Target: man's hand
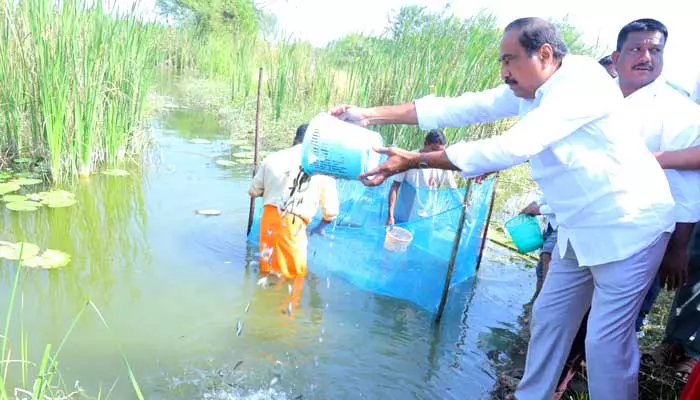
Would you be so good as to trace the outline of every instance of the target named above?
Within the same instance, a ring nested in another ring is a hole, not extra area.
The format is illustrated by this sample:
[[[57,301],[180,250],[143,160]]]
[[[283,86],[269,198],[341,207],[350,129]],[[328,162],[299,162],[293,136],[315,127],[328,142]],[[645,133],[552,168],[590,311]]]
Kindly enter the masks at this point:
[[[539,205],[535,202],[533,201],[524,208],[522,209],[520,213],[522,214],[533,215],[533,216],[540,215],[540,210]]]
[[[370,110],[366,108],[362,108],[350,105],[341,105],[331,109],[330,112],[331,115],[341,120],[355,124],[361,126],[366,126],[370,124],[370,118],[371,114]]]
[[[325,226],[324,226],[320,224],[310,230],[309,235],[312,236],[314,235],[325,236]]]
[[[398,173],[403,172],[418,165],[419,153],[405,150],[394,147],[389,148],[385,147],[373,148],[377,153],[384,154],[389,156],[381,165],[363,174],[358,177],[365,186],[375,186],[379,185],[387,178]],[[367,179],[372,175],[373,179]]]
[[[663,257],[659,271],[660,283],[661,288],[665,288],[670,291],[680,288],[687,282],[688,274],[688,253],[686,248],[669,248]]]
[[[395,220],[393,216],[389,216],[387,219],[386,224],[387,226],[391,226],[395,224]]]
[[[688,274],[688,249],[695,223],[685,223],[677,222],[674,231],[669,240],[668,245],[659,269],[660,285],[663,289],[664,285],[669,290],[673,290],[681,287],[687,282]]]

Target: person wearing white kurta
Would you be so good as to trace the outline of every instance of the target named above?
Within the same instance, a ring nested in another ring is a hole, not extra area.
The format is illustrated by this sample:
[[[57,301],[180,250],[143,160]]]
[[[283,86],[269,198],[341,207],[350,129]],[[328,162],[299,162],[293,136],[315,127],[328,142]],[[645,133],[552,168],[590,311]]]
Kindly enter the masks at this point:
[[[687,351],[699,348],[692,338],[700,332],[700,312],[698,308],[699,300],[700,266],[697,261],[697,242],[698,232],[696,224],[700,219],[700,170],[683,165],[671,168],[662,159],[673,153],[687,151],[700,146],[700,107],[689,98],[690,94],[676,85],[671,85],[662,75],[664,50],[668,36],[667,27],[653,18],[634,21],[622,28],[618,37],[618,47],[613,54],[613,59],[619,72],[619,85],[632,111],[643,124],[642,134],[648,148],[654,152],[666,154],[658,160],[664,168],[676,203],[676,229],[669,243],[658,280],[651,288],[645,299],[643,311],[648,311],[661,287],[665,286],[669,289],[678,289],[672,305],[663,342],[652,355],[656,362],[670,365],[679,373],[689,373],[695,361],[687,355]]]
[[[443,152],[417,153],[395,148],[381,148],[376,150],[389,156],[382,165],[358,177],[368,186],[378,185],[389,176],[413,168],[439,168],[461,170],[464,177],[476,177],[530,161],[532,175],[557,218],[559,235],[547,279],[533,308],[532,326],[525,373],[515,394],[518,400],[539,400],[551,398],[577,329],[586,310],[592,304],[586,345],[591,400],[603,399],[636,400],[639,351],[634,333],[634,321],[645,293],[656,274],[674,225],[673,218],[674,203],[663,171],[640,137],[638,123],[626,117],[623,111],[624,100],[619,89],[594,59],[566,54],[566,48],[555,28],[548,22],[534,17],[514,21],[506,27],[501,46],[502,76],[507,84],[492,89],[451,98],[429,96],[403,105],[362,108],[344,105],[331,109],[331,115],[363,125],[390,123],[418,124],[423,129],[455,127],[519,116],[519,121],[500,136],[474,141],[464,141],[448,147]],[[537,71],[523,66],[524,60],[551,72],[532,92],[524,85]]]

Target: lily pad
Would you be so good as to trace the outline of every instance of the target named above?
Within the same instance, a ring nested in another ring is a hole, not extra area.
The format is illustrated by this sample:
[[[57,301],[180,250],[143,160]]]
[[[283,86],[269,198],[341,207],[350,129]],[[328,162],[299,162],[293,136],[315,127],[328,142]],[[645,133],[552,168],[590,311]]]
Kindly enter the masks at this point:
[[[50,208],[59,208],[68,207],[76,204],[76,200],[72,198],[65,198],[63,199],[51,199],[42,201],[42,205],[43,204]]]
[[[196,213],[200,215],[211,216],[216,216],[221,215],[221,211],[220,210],[212,209],[205,209],[201,210],[197,210]]]
[[[246,145],[242,145],[236,146],[240,149],[246,151],[254,151],[254,146],[252,145],[244,144]]]
[[[254,155],[254,153],[249,151],[243,151],[241,152],[234,153],[231,155],[235,158],[248,159],[253,159]]]
[[[6,208],[13,211],[36,211],[42,204],[37,202],[32,201],[28,201],[19,201],[11,202],[6,204]]]
[[[22,260],[26,260],[36,256],[40,250],[39,246],[31,243],[25,242],[12,243],[8,242],[2,242],[2,245],[0,245],[0,258],[4,258],[10,260],[20,260],[20,251],[21,253]]]
[[[33,178],[19,178],[9,182],[13,182],[21,186],[25,186],[34,185],[41,183],[42,183],[42,180]]]
[[[216,164],[229,167],[230,166],[234,166],[238,164],[234,161],[218,159],[220,160],[216,160]]]
[[[10,172],[4,171],[0,171],[0,181],[4,181],[9,179],[13,176],[12,175]]]
[[[14,182],[6,182],[8,183],[4,183],[0,184],[0,195],[2,195],[20,190],[21,186]]]
[[[119,169],[108,169],[101,172],[105,175],[116,176],[127,176],[131,174],[127,171]]]
[[[62,267],[66,265],[71,261],[71,257],[69,254],[56,250],[50,249],[46,249],[42,254],[34,256],[28,259],[26,259],[22,262],[22,266],[29,268],[53,269]]]
[[[197,144],[207,144],[211,143],[211,141],[204,139],[195,138],[190,140],[190,143]]]
[[[24,171],[26,172],[20,172],[15,174],[15,177],[18,178],[30,178],[28,179],[40,178],[40,175],[35,172],[28,172]]]
[[[27,196],[21,195],[6,195],[2,197],[2,201],[8,203],[27,200]]]

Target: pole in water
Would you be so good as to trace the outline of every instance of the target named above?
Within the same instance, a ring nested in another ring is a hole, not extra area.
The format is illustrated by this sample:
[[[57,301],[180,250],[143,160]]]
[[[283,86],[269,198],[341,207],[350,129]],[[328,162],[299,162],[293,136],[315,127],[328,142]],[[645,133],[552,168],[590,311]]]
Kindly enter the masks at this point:
[[[491,194],[491,199],[489,208],[485,222],[480,245],[479,252],[477,258],[475,270],[479,270],[484,248],[485,248],[490,221],[494,205],[496,192],[496,187],[498,180],[498,174],[495,175],[492,187]]]
[[[263,73],[263,68],[259,67],[259,75],[257,93],[256,122],[255,126],[254,147],[253,172],[252,171],[253,178],[257,170],[260,142],[259,132],[260,128],[261,112],[261,93]],[[255,198],[251,196],[250,202],[248,223],[247,230],[247,234],[250,234],[255,208]]]
[[[458,225],[458,229],[453,243],[451,256],[449,261],[444,285],[440,302],[437,313],[435,317],[435,322],[439,323],[442,317],[450,286],[452,276],[461,238],[466,217],[466,213],[468,205],[468,201],[471,193],[473,179],[470,178],[467,182],[462,208]]]

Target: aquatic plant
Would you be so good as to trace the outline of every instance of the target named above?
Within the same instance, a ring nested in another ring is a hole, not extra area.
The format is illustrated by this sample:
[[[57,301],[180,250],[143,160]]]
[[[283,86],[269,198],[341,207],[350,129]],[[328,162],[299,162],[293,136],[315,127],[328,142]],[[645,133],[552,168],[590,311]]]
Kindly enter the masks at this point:
[[[156,30],[153,25],[143,23],[131,14],[115,16],[107,13],[101,2],[73,0],[58,3],[48,0],[29,0],[20,2],[7,2],[1,10],[0,40],[7,45],[0,54],[0,81],[4,82],[0,95],[0,147],[8,157],[17,157],[31,154],[47,164],[54,180],[61,181],[77,174],[90,174],[99,164],[121,159],[142,145],[137,130],[157,55],[154,47]]]

